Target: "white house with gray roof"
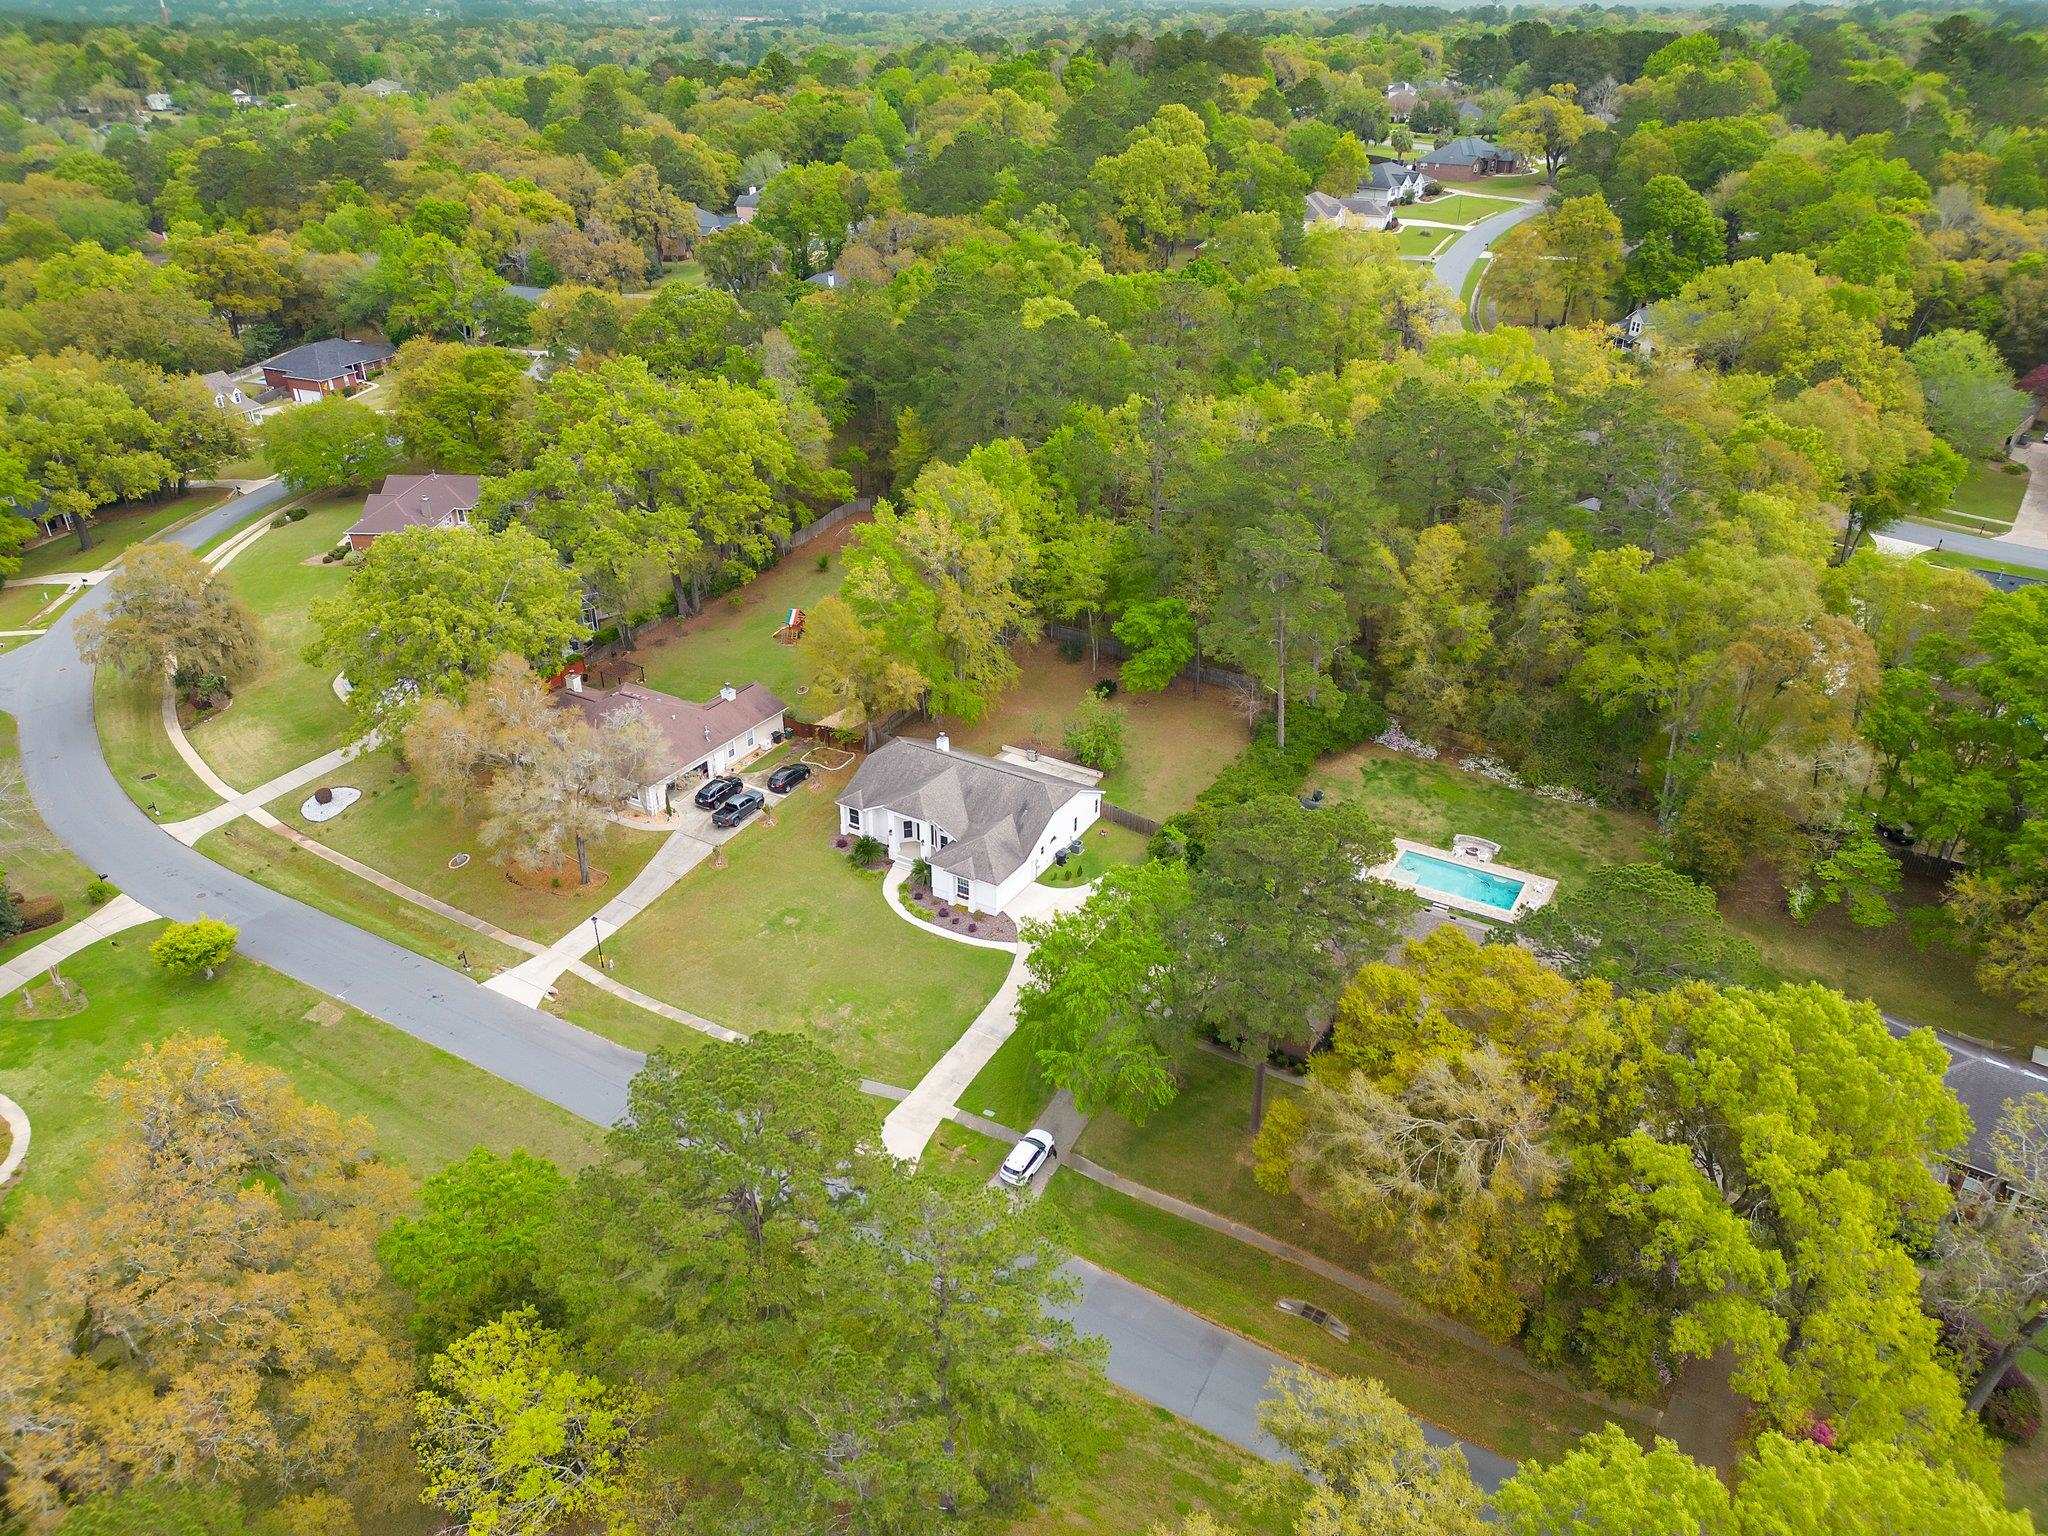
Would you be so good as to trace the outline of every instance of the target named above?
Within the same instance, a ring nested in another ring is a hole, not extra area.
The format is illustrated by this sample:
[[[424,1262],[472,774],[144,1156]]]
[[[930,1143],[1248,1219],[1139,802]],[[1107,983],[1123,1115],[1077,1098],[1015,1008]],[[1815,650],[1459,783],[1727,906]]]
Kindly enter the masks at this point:
[[[843,834],[871,837],[885,844],[891,861],[907,866],[921,859],[930,863],[935,896],[978,912],[1001,912],[1099,818],[1103,798],[1099,788],[1053,772],[956,750],[943,734],[931,743],[898,737],[869,755],[838,800]]]

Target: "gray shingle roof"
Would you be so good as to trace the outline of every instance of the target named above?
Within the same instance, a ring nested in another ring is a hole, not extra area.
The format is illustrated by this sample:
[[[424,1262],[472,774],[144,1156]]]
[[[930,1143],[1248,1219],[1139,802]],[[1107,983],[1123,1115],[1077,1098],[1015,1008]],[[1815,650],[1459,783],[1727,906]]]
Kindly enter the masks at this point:
[[[265,369],[276,369],[294,378],[322,380],[339,376],[349,367],[358,363],[378,363],[390,360],[396,350],[387,342],[361,342],[338,337],[304,344],[265,360],[260,366]]]
[[[1489,158],[1510,159],[1509,152],[1490,141],[1476,136],[1461,136],[1429,152],[1423,159],[1422,164],[1470,165]]]
[[[867,758],[837,802],[860,810],[885,809],[934,825],[951,839],[930,861],[936,869],[997,885],[1021,867],[1059,809],[1087,790],[1071,781],[1017,765],[905,738],[891,740]]]
[[[698,206],[696,210],[696,219],[700,236],[707,236],[731,227],[739,222],[736,215],[719,213]]]

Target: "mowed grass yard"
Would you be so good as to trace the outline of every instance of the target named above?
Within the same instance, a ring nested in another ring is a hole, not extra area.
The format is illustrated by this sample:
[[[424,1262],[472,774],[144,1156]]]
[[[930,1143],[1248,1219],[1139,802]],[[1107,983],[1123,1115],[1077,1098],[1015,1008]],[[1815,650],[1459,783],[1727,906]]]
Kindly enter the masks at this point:
[[[1101,783],[1110,802],[1149,818],[1162,819],[1188,807],[1250,740],[1247,723],[1234,695],[1209,685],[1196,692],[1179,683],[1159,693],[1118,693],[1112,701],[1125,717],[1126,760]],[[1017,650],[1020,678],[981,720],[970,723],[946,717],[912,724],[903,734],[929,740],[943,730],[958,747],[992,756],[1004,745],[1035,747],[1052,755],[1067,756],[1063,738],[1068,723],[1096,681],[1117,675],[1111,662],[1092,672],[1085,661],[1067,663],[1051,643],[1041,642]]]
[[[1643,815],[1550,801],[1441,764],[1423,762],[1370,747],[1327,761],[1312,781],[1332,792],[1356,794],[1377,813],[1390,834],[1445,847],[1453,833],[1476,834],[1502,844],[1501,863],[1558,878],[1565,886],[1598,865],[1657,858],[1655,828]],[[2039,1028],[1977,990],[1969,957],[1942,947],[1919,948],[1908,939],[1905,911],[1891,926],[1859,929],[1832,907],[1801,925],[1785,911],[1781,888],[1769,871],[1759,868],[1721,896],[1727,922],[1755,944],[1769,973],[1785,980],[1818,980],[1913,1022],[1957,1031],[1997,1045],[2026,1050],[2043,1036]],[[1932,904],[1940,898],[1934,887],[1908,882],[1904,906]]]
[[[320,565],[316,557],[335,546],[361,512],[361,498],[349,496],[322,500],[302,519],[262,533],[226,567],[223,577],[255,613],[262,631],[263,655],[254,674],[237,682],[226,709],[188,728],[188,739],[217,773],[238,789],[249,790],[343,743],[354,731],[348,708],[333,692],[331,669],[315,668],[301,654],[316,634],[310,612],[313,601],[344,589],[349,568],[343,563]]]
[[[66,589],[60,585],[34,583],[26,585],[10,585],[0,590],[0,630],[16,630],[31,627],[42,627],[48,622],[40,615],[66,595]]]
[[[231,493],[223,488],[204,488],[158,500],[104,508],[87,531],[92,547],[80,551],[76,532],[64,532],[25,551],[17,576],[35,576],[102,569],[130,548],[221,503]]]
[[[612,825],[589,845],[593,870],[604,874],[587,887],[576,885],[573,857],[559,884],[513,882],[482,841],[476,815],[424,794],[416,777],[400,768],[394,752],[387,747],[339,767],[327,783],[361,789],[363,798],[334,818],[319,824],[307,822],[299,810],[316,785],[282,796],[267,808],[288,826],[385,874],[511,932],[548,944],[591,915],[634,877],[659,848],[664,835]],[[450,868],[451,860],[465,852],[470,858],[461,868]]]
[[[851,523],[788,556],[746,585],[706,603],[702,613],[682,623],[666,621],[646,634],[634,657],[646,670],[647,685],[695,702],[713,697],[723,684],[761,683],[783,699],[797,718],[815,718],[804,706],[797,646],[782,643],[775,638],[792,606],[808,610],[839,589],[843,574],[840,546]]]
[[[1442,246],[1457,238],[1459,233],[1454,230],[1405,224],[1393,233],[1399,253],[1402,257],[1417,258],[1430,257]]]
[[[423,1175],[483,1144],[502,1151],[519,1146],[574,1168],[591,1157],[602,1132],[564,1111],[247,959],[237,958],[211,982],[173,982],[146,955],[161,925],[148,925],[103,941],[65,963],[62,971],[89,999],[85,1011],[68,1019],[28,1020],[19,1017],[20,994],[0,1002],[0,1087],[30,1115],[34,1139],[21,1187],[39,1195],[60,1197],[75,1192],[97,1145],[113,1127],[109,1108],[94,1090],[101,1077],[133,1058],[144,1045],[178,1034],[220,1035],[236,1052],[284,1071],[305,1096],[347,1114],[363,1114],[374,1124],[380,1150]]]
[[[995,994],[1011,963],[1010,953],[952,942],[899,917],[884,903],[880,874],[856,872],[832,845],[838,824],[835,799],[851,770],[815,777],[775,809],[773,826],[756,819],[724,847],[726,868],[713,859],[699,865],[605,945],[617,979],[643,992],[746,1034],[775,1028],[808,1030],[863,1074],[906,1087],[915,1084]]]
[[[54,896],[64,904],[63,924],[74,921],[87,911],[83,891],[93,872],[80,863],[43,823],[24,787],[7,809],[13,824],[11,843],[5,857],[5,883],[10,890],[22,897]],[[13,770],[19,766],[18,729],[12,716],[0,715],[0,768]],[[8,959],[52,936],[57,927],[0,939],[0,960]]]
[[[1408,205],[1398,211],[1403,216],[1469,226],[1487,217],[1510,211],[1521,204],[1521,198],[1496,198],[1464,192],[1454,192],[1441,197]]]
[[[113,775],[132,801],[159,822],[177,821],[208,810],[221,802],[175,752],[162,721],[163,684],[155,678],[126,676],[104,665],[95,672],[93,711],[103,753]]]

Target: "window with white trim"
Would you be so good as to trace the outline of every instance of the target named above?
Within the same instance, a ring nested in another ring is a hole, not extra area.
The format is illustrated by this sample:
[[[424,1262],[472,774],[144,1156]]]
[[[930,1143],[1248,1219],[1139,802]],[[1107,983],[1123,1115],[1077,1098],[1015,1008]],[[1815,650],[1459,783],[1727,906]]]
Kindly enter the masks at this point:
[[[861,811],[854,807],[845,807],[846,825],[848,831],[857,831],[861,829]]]
[[[971,883],[968,879],[955,876],[956,899],[969,900],[972,894]]]

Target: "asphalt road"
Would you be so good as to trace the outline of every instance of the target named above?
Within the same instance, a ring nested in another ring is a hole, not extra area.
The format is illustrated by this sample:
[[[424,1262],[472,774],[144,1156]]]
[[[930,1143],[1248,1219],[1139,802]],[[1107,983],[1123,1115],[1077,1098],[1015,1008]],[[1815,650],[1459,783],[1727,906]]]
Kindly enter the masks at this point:
[[[1454,297],[1463,293],[1463,286],[1471,271],[1495,240],[1518,224],[1543,212],[1544,204],[1539,199],[1484,219],[1474,225],[1434,258],[1433,264],[1436,277]],[[1484,191],[1483,184],[1476,190]]]
[[[1879,530],[1883,536],[1950,551],[2027,567],[2048,573],[2048,549],[1910,522],[1899,522]]]
[[[44,822],[91,868],[158,913],[182,919],[206,912],[238,927],[242,953],[597,1124],[609,1125],[625,1111],[628,1085],[643,1056],[487,989],[471,979],[227,870],[174,840],[131,802],[105,766],[92,713],[92,670],[76,656],[74,618],[107,600],[105,584],[85,593],[46,635],[0,657],[0,705],[18,722],[25,779]],[[1120,1277],[1075,1260],[1083,1293],[1071,1317],[1079,1332],[1106,1340],[1110,1380],[1265,1458],[1280,1454],[1256,1423],[1269,1380],[1288,1361]],[[275,485],[234,499],[170,536],[195,549],[282,499]],[[1481,1447],[1465,1447],[1475,1475],[1489,1490],[1513,1469],[1510,1463]],[[1441,1431],[1425,1429],[1437,1444],[1452,1440]]]

